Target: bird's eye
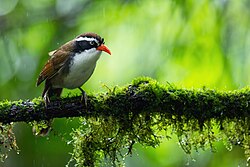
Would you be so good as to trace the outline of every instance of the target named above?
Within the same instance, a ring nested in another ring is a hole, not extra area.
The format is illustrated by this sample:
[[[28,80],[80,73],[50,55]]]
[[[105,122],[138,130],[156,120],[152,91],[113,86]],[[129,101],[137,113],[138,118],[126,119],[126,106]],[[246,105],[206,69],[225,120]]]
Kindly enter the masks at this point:
[[[95,42],[94,41],[90,41],[90,45],[93,45],[91,46],[95,45]]]

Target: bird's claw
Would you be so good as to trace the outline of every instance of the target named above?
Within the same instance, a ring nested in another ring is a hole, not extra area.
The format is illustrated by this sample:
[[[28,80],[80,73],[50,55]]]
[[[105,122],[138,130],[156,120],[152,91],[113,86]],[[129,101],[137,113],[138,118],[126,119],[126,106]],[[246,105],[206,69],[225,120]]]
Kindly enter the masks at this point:
[[[88,99],[86,94],[84,90],[79,87],[80,90],[82,94],[81,99],[81,101],[84,105],[86,109],[87,107],[87,101]]]
[[[81,97],[81,102],[83,103],[86,108],[87,108],[87,99],[88,101],[86,93],[84,91],[84,95],[83,93]]]

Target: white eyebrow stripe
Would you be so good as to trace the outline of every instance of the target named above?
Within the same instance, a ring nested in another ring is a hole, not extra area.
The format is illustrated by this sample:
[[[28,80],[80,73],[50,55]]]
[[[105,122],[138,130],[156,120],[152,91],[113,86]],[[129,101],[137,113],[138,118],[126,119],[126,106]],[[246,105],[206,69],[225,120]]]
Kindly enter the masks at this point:
[[[83,37],[76,38],[76,41],[95,41],[96,43],[100,43],[94,38],[84,37]]]

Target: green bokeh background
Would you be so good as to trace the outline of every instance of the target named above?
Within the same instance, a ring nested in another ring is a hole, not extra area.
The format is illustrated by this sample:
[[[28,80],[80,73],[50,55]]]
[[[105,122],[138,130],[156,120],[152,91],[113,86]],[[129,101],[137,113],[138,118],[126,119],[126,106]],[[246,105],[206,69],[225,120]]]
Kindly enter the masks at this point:
[[[149,76],[163,83],[169,82],[184,88],[199,88],[204,86],[224,90],[238,89],[247,86],[250,82],[250,1],[246,0],[131,0],[42,0],[38,1],[22,0],[0,0],[0,100],[8,99],[8,100],[31,99],[40,96],[43,86],[35,87],[36,79],[41,69],[48,58],[48,52],[55,49],[69,40],[84,32],[96,32],[105,38],[106,44],[112,52],[112,57],[103,52],[93,76],[83,87],[87,93],[96,93],[108,90],[103,85],[111,86],[128,84],[136,76]],[[71,139],[69,133],[78,123],[78,119],[56,119],[54,123],[54,130],[48,137],[42,138],[33,136],[29,125],[22,123],[15,124],[15,132],[20,153],[11,152],[7,160],[0,166],[11,167],[15,166],[22,167],[44,167],[65,166],[69,160],[72,146],[66,143]],[[245,166],[244,151],[238,147],[228,148],[221,142],[215,143],[217,150],[214,154],[210,150],[193,152],[191,156],[185,154],[183,150],[178,146],[178,140],[174,134],[171,140],[163,142],[158,148],[153,148],[137,145],[132,156],[126,158],[126,167],[142,166],[147,167],[155,166],[160,167],[185,166],[197,167],[232,166]],[[71,91],[65,90],[63,95],[81,93],[77,90]]]

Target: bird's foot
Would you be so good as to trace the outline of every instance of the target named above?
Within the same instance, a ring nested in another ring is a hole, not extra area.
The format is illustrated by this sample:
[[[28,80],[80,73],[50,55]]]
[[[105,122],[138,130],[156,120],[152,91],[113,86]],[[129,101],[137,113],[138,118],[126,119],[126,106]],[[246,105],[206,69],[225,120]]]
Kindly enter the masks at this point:
[[[50,103],[50,99],[47,94],[43,97],[45,104],[45,108],[47,108],[49,103]]]
[[[79,87],[80,90],[82,94],[81,99],[82,104],[83,103],[86,108],[87,108],[87,99],[88,101],[87,95],[83,89]]]

